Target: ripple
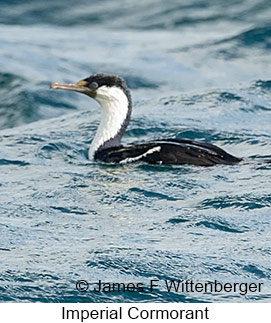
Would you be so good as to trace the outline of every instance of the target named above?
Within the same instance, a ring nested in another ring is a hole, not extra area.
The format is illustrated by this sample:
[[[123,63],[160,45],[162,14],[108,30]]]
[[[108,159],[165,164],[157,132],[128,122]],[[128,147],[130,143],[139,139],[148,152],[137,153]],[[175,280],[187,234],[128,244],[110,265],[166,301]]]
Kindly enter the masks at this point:
[[[220,197],[212,199],[205,199],[201,204],[202,207],[205,208],[226,209],[224,208],[239,208],[249,210],[259,209],[263,208],[270,207],[271,203],[271,197],[269,196],[262,196],[261,198],[250,196],[245,195],[243,196],[230,196]]]
[[[257,88],[258,88],[262,90],[267,92],[267,93],[271,94],[271,80],[265,80],[267,81],[259,80],[258,81],[254,81],[256,82],[251,86]]]
[[[176,201],[177,199],[173,197],[171,197],[165,194],[155,192],[142,189],[135,187],[131,188],[130,187],[129,191],[139,193],[141,195],[143,195],[148,198],[155,198],[159,200],[165,200],[172,201]]]
[[[30,165],[30,163],[22,161],[16,160],[10,160],[4,159],[0,159],[0,165],[11,165],[26,166]]]
[[[267,26],[268,27],[264,27],[254,28],[242,33],[234,38],[236,40],[241,43],[241,46],[255,46],[255,45],[266,48],[267,49],[271,48],[271,41],[270,39],[271,27]]]
[[[225,231],[223,232],[237,233],[241,233],[246,232],[234,228],[225,224],[221,224],[216,222],[206,221],[200,221],[196,223],[195,226],[204,226],[204,227],[216,230]]]
[[[65,143],[61,142],[56,142],[54,143],[50,142],[52,143],[47,143],[47,144],[42,146],[40,149],[39,154],[38,152],[39,157],[47,159],[51,159],[54,158],[55,155],[59,155],[64,157],[64,153],[65,154],[72,149],[71,146],[70,146]]]
[[[189,219],[179,218],[171,218],[173,219],[168,219],[170,220],[166,221],[167,223],[176,224],[190,222],[190,221]]]
[[[253,274],[257,276],[260,279],[267,278],[267,277],[263,271],[256,266],[254,265],[245,265],[247,266],[243,266],[243,270]]]
[[[80,215],[87,215],[88,213],[86,212],[73,209],[70,209],[66,207],[61,207],[51,206],[52,209],[61,211],[63,213],[70,213]]]
[[[225,102],[234,101],[238,101],[238,102],[242,101],[245,102],[245,100],[241,97],[233,93],[227,92],[223,92],[219,94],[218,101]]]

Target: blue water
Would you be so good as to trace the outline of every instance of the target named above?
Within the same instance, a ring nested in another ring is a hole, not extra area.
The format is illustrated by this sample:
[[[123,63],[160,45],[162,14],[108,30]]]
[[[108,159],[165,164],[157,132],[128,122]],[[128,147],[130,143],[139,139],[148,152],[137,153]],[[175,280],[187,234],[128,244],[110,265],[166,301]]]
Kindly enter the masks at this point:
[[[31,302],[241,302],[253,301],[270,302],[271,298],[271,90],[271,6],[269,0],[189,1],[108,1],[6,1],[0,2],[0,221],[0,301]],[[244,162],[235,166],[218,166],[207,168],[191,166],[157,166],[142,164],[112,166],[88,161],[87,150],[99,122],[99,106],[87,97],[75,93],[48,90],[51,82],[75,82],[95,72],[115,73],[124,77],[132,91],[134,106],[131,123],[123,139],[125,143],[172,137],[202,140],[216,144],[231,153],[244,158]],[[262,292],[242,295],[232,292],[166,292],[164,279],[192,280],[196,282],[247,283],[263,283]],[[142,292],[93,292],[98,281],[148,284],[153,278],[160,281],[152,293],[148,288]],[[82,279],[89,282],[89,290],[83,294],[76,290],[75,282]]]

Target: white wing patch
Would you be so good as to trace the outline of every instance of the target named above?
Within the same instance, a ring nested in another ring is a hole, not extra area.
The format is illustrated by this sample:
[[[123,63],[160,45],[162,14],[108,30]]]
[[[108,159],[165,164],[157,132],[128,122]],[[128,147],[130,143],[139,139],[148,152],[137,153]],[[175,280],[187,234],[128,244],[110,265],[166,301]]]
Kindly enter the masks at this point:
[[[123,164],[125,163],[129,163],[137,161],[153,153],[158,152],[161,150],[161,146],[158,146],[154,147],[145,152],[145,153],[134,157],[126,158],[120,161],[119,163]]]

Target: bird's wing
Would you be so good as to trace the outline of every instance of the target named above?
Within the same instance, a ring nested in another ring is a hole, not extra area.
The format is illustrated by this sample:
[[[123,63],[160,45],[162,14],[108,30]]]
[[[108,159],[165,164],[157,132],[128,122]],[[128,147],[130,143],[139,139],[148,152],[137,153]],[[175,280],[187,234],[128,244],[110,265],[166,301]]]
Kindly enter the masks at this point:
[[[122,164],[143,161],[153,164],[188,164],[204,166],[209,166],[217,164],[235,164],[241,160],[227,153],[223,150],[214,145],[194,141],[177,139],[168,139],[166,140],[159,140],[141,144],[135,144],[124,147],[122,146],[109,148],[99,151],[95,155],[95,159],[109,163],[120,163]]]

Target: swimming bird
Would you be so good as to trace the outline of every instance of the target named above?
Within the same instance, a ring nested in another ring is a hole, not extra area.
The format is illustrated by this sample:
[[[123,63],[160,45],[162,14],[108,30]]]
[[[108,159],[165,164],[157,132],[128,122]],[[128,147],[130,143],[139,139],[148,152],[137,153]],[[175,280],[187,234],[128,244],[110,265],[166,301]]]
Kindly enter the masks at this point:
[[[94,138],[89,149],[88,158],[108,163],[119,163],[146,162],[152,164],[186,164],[202,166],[210,166],[218,164],[223,164],[234,165],[242,160],[226,152],[222,149],[214,145],[193,140],[179,139],[161,139],[139,144],[132,144],[125,146],[121,146],[121,140],[129,123],[132,109],[132,101],[130,92],[124,80],[119,76],[107,74],[94,74],[89,77],[79,81],[75,84],[52,83],[49,88],[75,91],[87,95],[98,102],[101,108],[101,120]]]

